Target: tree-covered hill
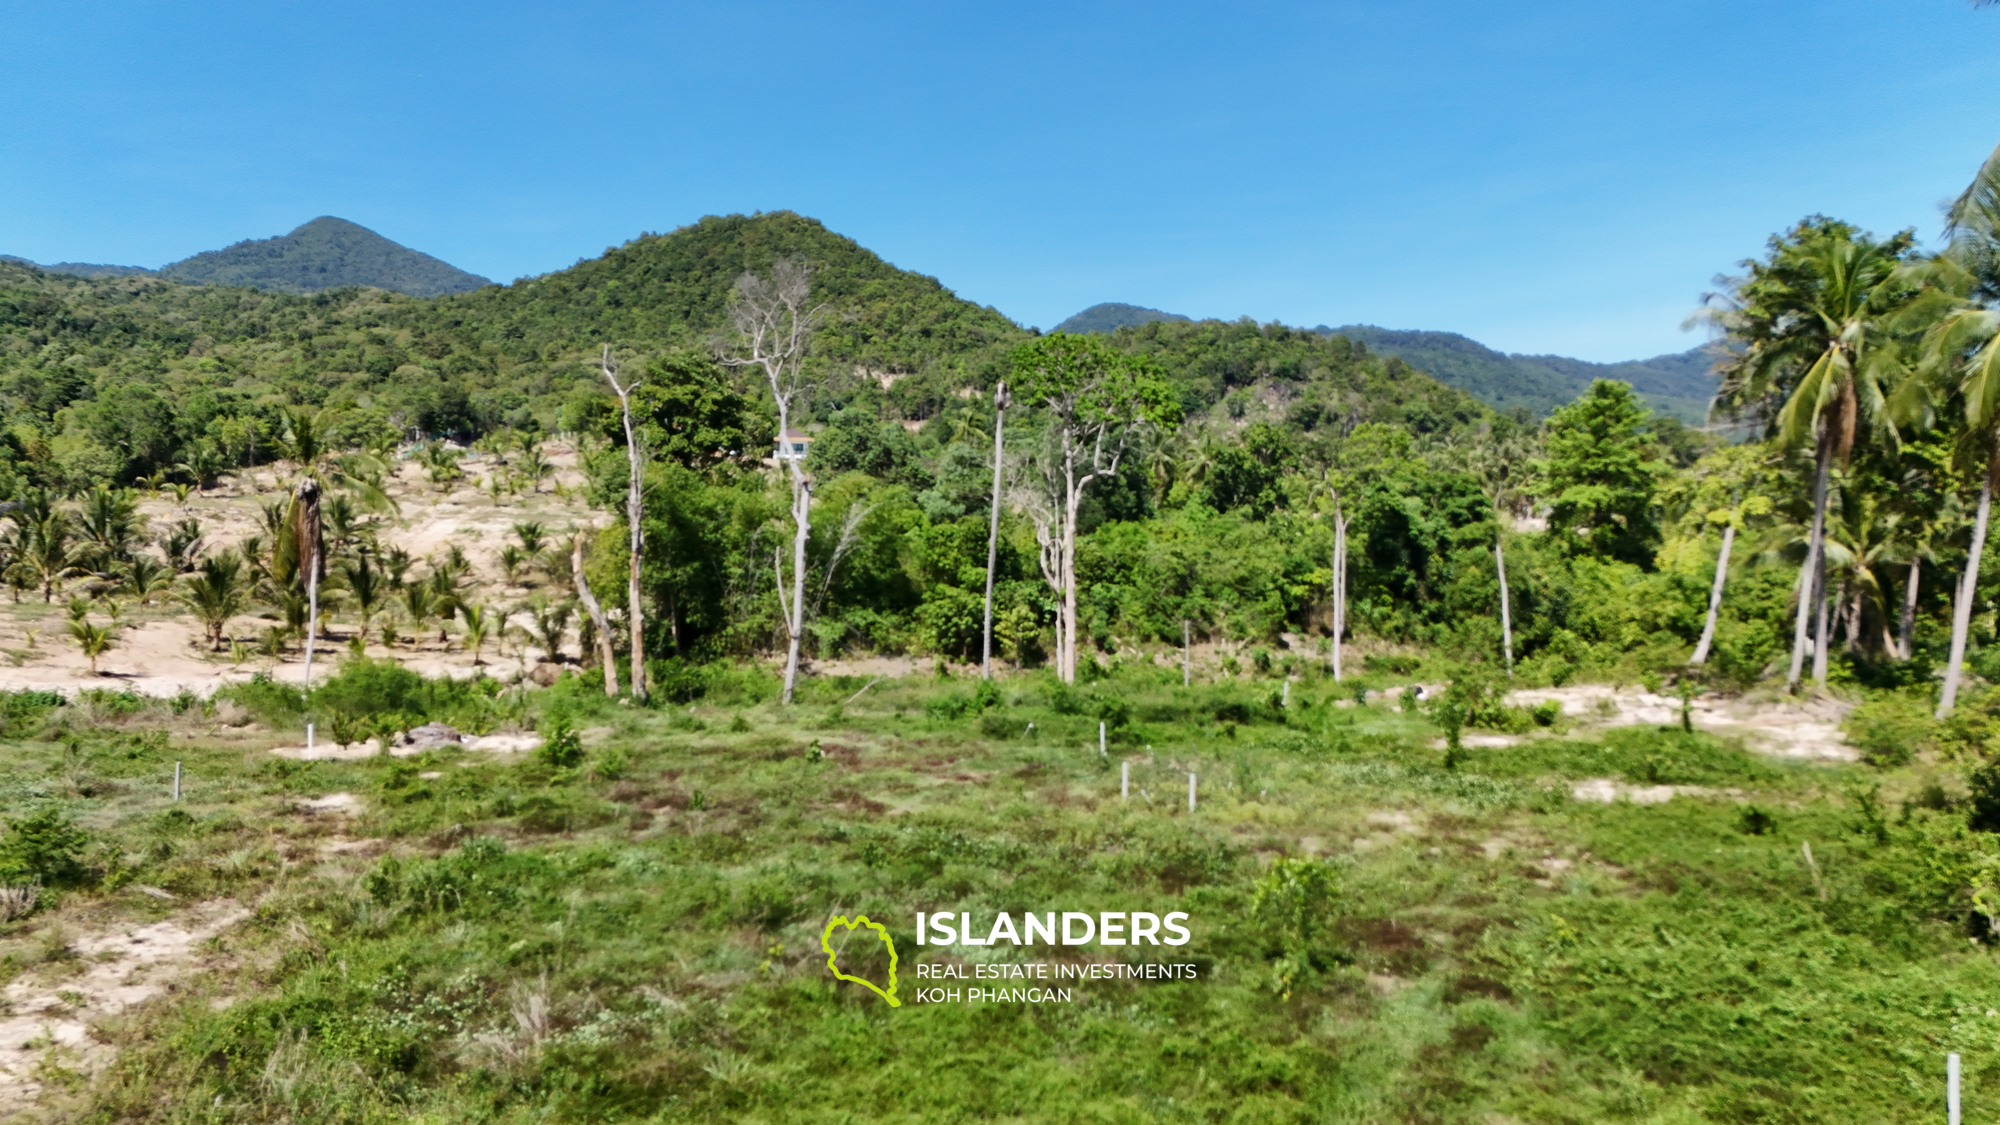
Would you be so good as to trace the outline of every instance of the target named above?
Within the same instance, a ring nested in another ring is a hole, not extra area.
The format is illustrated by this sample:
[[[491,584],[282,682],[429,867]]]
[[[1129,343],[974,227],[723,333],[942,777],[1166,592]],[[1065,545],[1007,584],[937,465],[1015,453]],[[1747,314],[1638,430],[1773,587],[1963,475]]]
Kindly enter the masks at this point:
[[[37,269],[47,273],[70,275],[87,278],[102,278],[141,275],[150,275],[156,272],[143,267],[88,263],[64,262],[44,264],[11,255],[0,255],[0,262]]]
[[[1463,336],[1445,332],[1391,330],[1365,325],[1351,325],[1335,329],[1322,326],[1317,331],[1341,335],[1375,350],[1398,357],[1449,384],[1464,389],[1498,410],[1526,406],[1539,416],[1573,400],[1599,378],[1629,382],[1650,407],[1691,424],[1704,423],[1716,383],[1709,371],[1715,357],[1709,345],[1670,355],[1612,364],[1599,364],[1559,356],[1504,354]]]
[[[427,254],[403,246],[357,224],[331,216],[321,216],[279,237],[239,242],[220,250],[205,252],[161,268],[159,276],[185,283],[248,287],[294,293],[310,293],[350,286],[371,286],[423,297],[466,291],[491,284],[488,279],[468,273]]]
[[[440,301],[424,321],[491,344],[509,356],[523,358],[595,348],[603,341],[640,347],[698,344],[727,327],[727,304],[735,282],[745,271],[764,271],[778,258],[801,257],[814,267],[814,298],[830,312],[820,337],[825,355],[881,371],[916,372],[937,364],[957,367],[997,345],[1011,345],[1027,333],[998,311],[962,300],[932,277],[898,268],[815,220],[786,212],[706,218],[666,234],[647,234],[562,271]]]
[[[866,390],[883,416],[913,423],[969,409],[965,388],[988,388],[1004,373],[1011,348],[1032,335],[993,309],[962,301],[932,277],[899,269],[812,219],[780,212],[707,219],[664,235],[647,235],[558,273],[458,295],[423,300],[377,288],[346,287],[307,295],[213,285],[183,285],[155,275],[86,279],[0,262],[0,393],[23,472],[37,482],[68,489],[101,479],[128,480],[182,463],[192,449],[208,449],[229,464],[266,459],[287,404],[336,408],[355,435],[452,435],[466,440],[502,428],[549,431],[568,427],[604,390],[595,360],[606,343],[631,363],[677,348],[702,349],[727,333],[728,296],[738,276],[792,255],[813,265],[813,298],[828,308],[815,357],[831,385],[806,422]],[[1259,380],[1269,383],[1264,409],[1361,417],[1436,429],[1479,412],[1475,401],[1410,369],[1309,332],[1250,323],[1162,321],[1127,330],[1130,345],[1159,354],[1189,410],[1202,411],[1237,393],[1231,412],[1241,414]]]
[[[1134,305],[1114,302],[1106,302],[1091,306],[1068,318],[1056,326],[1056,331],[1075,333],[1095,332],[1108,333],[1117,329],[1162,320],[1186,322],[1192,319],[1182,315]]]

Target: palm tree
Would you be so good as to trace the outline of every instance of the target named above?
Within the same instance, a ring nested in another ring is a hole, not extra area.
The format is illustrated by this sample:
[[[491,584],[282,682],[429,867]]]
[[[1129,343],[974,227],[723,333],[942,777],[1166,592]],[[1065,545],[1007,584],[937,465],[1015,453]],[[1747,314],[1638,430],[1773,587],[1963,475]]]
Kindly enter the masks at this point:
[[[437,614],[437,608],[430,587],[423,583],[413,583],[404,587],[401,592],[404,611],[415,631],[422,631],[430,619]]]
[[[97,573],[106,574],[129,557],[132,542],[137,536],[140,524],[136,500],[129,491],[98,484],[84,499],[78,524]]]
[[[50,511],[43,517],[24,527],[19,565],[41,586],[45,603],[51,602],[55,590],[66,579],[78,573],[82,552],[71,543],[71,524],[68,515],[61,511]]]
[[[552,603],[544,596],[538,594],[524,607],[531,619],[534,637],[542,645],[547,661],[558,661],[562,659],[561,647],[573,610],[572,604],[566,601]]]
[[[462,633],[473,654],[473,662],[476,667],[483,664],[480,653],[484,643],[496,635],[504,622],[489,607],[466,605],[460,611]]]
[[[170,587],[173,579],[171,569],[145,553],[135,553],[125,571],[125,585],[137,598],[141,606],[146,605],[154,595]]]
[[[364,554],[357,557],[354,561],[342,564],[341,571],[348,592],[354,597],[359,613],[360,626],[358,636],[365,647],[371,618],[384,601],[386,583],[381,572],[370,566],[368,556]]]
[[[203,624],[214,651],[222,650],[223,634],[229,620],[245,609],[248,599],[241,577],[242,564],[240,556],[232,552],[209,555],[202,560],[196,572],[185,580],[180,599]]]
[[[374,455],[363,452],[339,454],[326,442],[327,413],[300,408],[287,412],[279,444],[280,458],[293,466],[292,498],[284,519],[299,568],[303,570],[309,608],[305,645],[305,682],[310,685],[314,637],[319,625],[319,584],[325,576],[327,561],[322,541],[321,509],[323,496],[330,491],[352,496],[369,510],[394,510],[395,506],[381,485],[386,469]]]
[[[1712,316],[1741,346],[1717,366],[1723,378],[1717,406],[1733,415],[1756,414],[1785,448],[1797,448],[1810,440],[1814,449],[1813,514],[1786,685],[1795,689],[1800,681],[1810,624],[1815,624],[1814,682],[1825,686],[1828,639],[1825,587],[1825,533],[1829,476],[1836,462],[1845,464],[1860,435],[1894,446],[1898,442],[1887,401],[1903,370],[1901,354],[1889,334],[1892,319],[1916,291],[1903,267],[1914,241],[1908,230],[1879,241],[1837,221],[1814,216],[1772,242],[1767,260],[1747,262],[1748,276],[1734,281],[1730,294],[1709,296],[1722,305]]]
[[[68,631],[89,661],[91,675],[98,675],[98,659],[115,645],[115,627],[95,625],[81,618],[68,622]]]
[[[1950,653],[1936,715],[1942,719],[1955,704],[1996,476],[2000,476],[2000,149],[1996,149],[1949,212],[1946,232],[1953,240],[1937,262],[1942,288],[1957,298],[1955,305],[1926,336],[1926,370],[1939,380],[1954,383],[1963,400],[1966,426],[1960,448],[1963,460],[1981,465],[1981,483],[1966,568],[1956,595]]]

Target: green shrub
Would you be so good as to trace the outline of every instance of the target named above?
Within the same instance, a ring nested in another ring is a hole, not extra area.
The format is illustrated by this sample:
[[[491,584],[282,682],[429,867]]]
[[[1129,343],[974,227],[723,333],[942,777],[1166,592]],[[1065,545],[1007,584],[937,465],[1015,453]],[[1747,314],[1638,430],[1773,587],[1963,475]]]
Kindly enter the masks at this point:
[[[962,693],[952,693],[932,699],[925,704],[925,712],[933,718],[950,721],[963,718],[971,708],[971,699]]]
[[[0,878],[13,883],[36,881],[53,886],[71,885],[85,881],[88,874],[80,859],[91,842],[88,833],[76,825],[68,812],[56,805],[44,805],[26,816],[9,822],[5,836],[0,836]]]
[[[426,682],[422,676],[393,661],[351,657],[342,662],[339,671],[311,692],[314,711],[357,719],[395,712],[426,714]]]
[[[248,710],[253,718],[270,726],[291,726],[301,719],[305,710],[305,700],[299,689],[273,681],[266,672],[259,671],[248,682],[224,686],[215,693],[216,700],[236,703]]]
[[[1534,706],[1530,712],[1531,718],[1536,725],[1543,727],[1553,727],[1562,714],[1562,704],[1560,700],[1550,699]]]
[[[713,677],[711,666],[676,657],[664,660],[650,660],[646,662],[651,700],[657,703],[687,704],[707,694]]]
[[[1851,711],[1842,727],[1849,741],[1861,751],[1865,760],[1879,767],[1888,768],[1905,764],[1918,754],[1936,748],[1940,725],[1932,718],[1927,704],[1916,696],[1898,694],[1868,701]]]
[[[1020,732],[1023,724],[1005,714],[989,714],[981,717],[980,728],[982,735],[987,738],[997,740],[1007,739]]]
[[[553,767],[564,769],[576,767],[584,760],[584,752],[580,737],[566,714],[557,713],[548,717],[542,725],[543,744],[536,750],[536,758]]]
[[[1391,675],[1406,675],[1414,673],[1420,665],[1420,659],[1413,656],[1379,655],[1367,655],[1363,661],[1364,672]]]

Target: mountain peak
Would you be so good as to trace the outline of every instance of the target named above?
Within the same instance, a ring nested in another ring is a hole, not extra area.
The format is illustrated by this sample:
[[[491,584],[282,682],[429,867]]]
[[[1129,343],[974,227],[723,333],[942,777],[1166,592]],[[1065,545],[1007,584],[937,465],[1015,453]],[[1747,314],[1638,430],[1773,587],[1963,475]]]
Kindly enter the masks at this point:
[[[1182,315],[1124,303],[1107,302],[1094,305],[1064,320],[1054,330],[1068,333],[1111,332],[1118,328],[1138,325],[1162,320],[1187,322],[1191,319]]]
[[[491,284],[490,280],[463,271],[427,254],[405,247],[363,226],[335,216],[320,216],[279,237],[239,242],[221,250],[205,252],[161,268],[159,275],[178,282],[248,287],[302,294],[347,286],[374,286],[420,297],[469,291]]]

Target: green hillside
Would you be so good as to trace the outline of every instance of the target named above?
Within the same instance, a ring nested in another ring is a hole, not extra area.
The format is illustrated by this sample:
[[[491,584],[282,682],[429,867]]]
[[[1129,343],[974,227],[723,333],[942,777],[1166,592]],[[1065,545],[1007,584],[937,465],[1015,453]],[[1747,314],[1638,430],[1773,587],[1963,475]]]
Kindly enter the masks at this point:
[[[353,433],[453,435],[465,440],[502,428],[550,432],[603,396],[597,354],[609,342],[630,360],[677,348],[703,349],[727,327],[727,300],[737,277],[784,256],[803,256],[814,265],[814,296],[830,309],[815,358],[834,379],[817,409],[831,410],[859,394],[884,416],[917,422],[967,411],[963,388],[989,386],[1003,373],[1010,348],[1031,334],[995,310],[959,299],[934,278],[898,268],[812,219],[782,212],[709,218],[667,234],[645,235],[567,270],[462,294],[422,299],[373,288],[349,287],[311,294],[179,284],[158,276],[83,279],[0,262],[0,385],[39,481],[70,488],[104,476],[123,481],[171,466],[202,443],[253,462],[270,455],[259,443],[280,432],[284,405],[302,403],[345,410]],[[1364,416],[1399,419],[1406,403],[1437,419],[1466,416],[1474,402],[1402,366],[1360,356],[1309,332],[1250,324],[1159,322],[1140,334],[1143,347],[1161,347],[1190,409],[1207,409],[1235,389],[1269,377],[1310,382],[1314,370],[1340,370],[1377,385]]]
[[[1694,425],[1705,423],[1716,381],[1707,373],[1713,360],[1709,346],[1645,360],[1600,364],[1557,356],[1504,354],[1456,333],[1392,330],[1363,325],[1351,325],[1335,329],[1322,326],[1317,330],[1343,336],[1382,353],[1394,355],[1445,382],[1464,389],[1498,410],[1526,406],[1539,417],[1577,398],[1596,378],[1629,382],[1650,407]]]
[[[491,284],[487,279],[463,271],[429,255],[409,249],[355,223],[325,215],[276,238],[241,241],[221,250],[205,252],[161,268],[158,275],[182,283],[246,287],[293,293],[312,293],[349,286],[370,286],[418,296],[428,296],[467,291]]]
[[[1155,321],[1190,321],[1189,317],[1134,305],[1112,302],[1093,305],[1068,318],[1056,326],[1055,331],[1074,333],[1096,332],[1108,333],[1122,327],[1128,327]]]
[[[44,264],[9,255],[0,255],[0,262],[37,269],[47,273],[69,275],[87,278],[101,278],[148,275],[155,272],[144,267],[66,262]]]

